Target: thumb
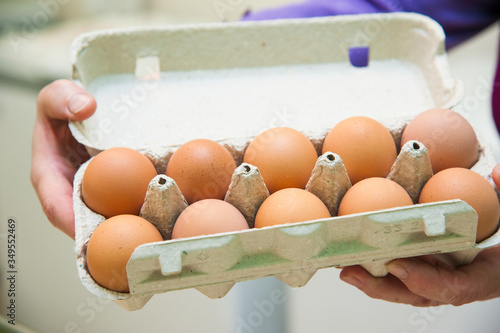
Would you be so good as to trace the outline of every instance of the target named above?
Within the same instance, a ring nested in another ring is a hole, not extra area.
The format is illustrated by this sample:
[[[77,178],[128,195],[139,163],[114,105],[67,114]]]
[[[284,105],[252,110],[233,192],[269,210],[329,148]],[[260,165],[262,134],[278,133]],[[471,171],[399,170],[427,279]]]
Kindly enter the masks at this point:
[[[40,116],[49,119],[82,121],[88,118],[95,112],[96,106],[96,102],[93,96],[77,85],[73,82],[68,80],[57,80],[43,88],[38,95],[37,104],[37,111]]]
[[[457,306],[469,303],[478,300],[489,299],[495,290],[498,283],[496,280],[498,275],[493,265],[486,261],[478,260],[469,265],[456,268],[453,268],[434,257],[433,263],[416,258],[402,259],[395,260],[386,265],[386,269],[393,275],[400,279],[412,293],[436,302],[443,304],[451,304]]]

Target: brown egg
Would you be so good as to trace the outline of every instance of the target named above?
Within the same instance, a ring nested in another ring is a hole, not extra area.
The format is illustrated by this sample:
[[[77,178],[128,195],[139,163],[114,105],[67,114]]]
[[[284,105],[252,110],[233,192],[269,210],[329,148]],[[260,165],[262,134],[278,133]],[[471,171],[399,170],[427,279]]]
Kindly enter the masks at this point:
[[[143,204],[149,183],[157,174],[155,167],[149,159],[138,151],[132,149],[119,147],[121,148],[111,148],[100,153],[91,160],[86,169],[82,181],[82,196],[85,203],[91,210],[108,218],[120,214],[131,214],[138,215]]]
[[[348,190],[344,196],[339,206],[338,213],[339,216],[358,213],[374,211],[378,210],[411,205],[413,204],[412,200],[406,190],[394,181],[385,178],[377,177],[365,179],[357,183]]]
[[[234,169],[236,168],[236,164],[232,156],[227,149],[220,144],[214,141],[205,139],[198,139],[187,142],[178,148],[171,157],[167,165],[166,175],[174,179],[179,188],[189,204],[193,203],[199,200],[211,198],[218,199],[223,199],[228,189]]]
[[[480,242],[493,234],[497,228],[500,216],[500,205],[495,191],[492,186],[487,180],[477,173],[471,170],[464,168],[448,168],[434,175],[424,186],[420,194],[419,203],[425,203],[457,199],[463,200],[471,206],[478,214],[478,227],[477,231],[476,242]]]
[[[269,196],[261,205],[255,217],[255,227],[260,228],[275,225],[300,222],[331,217],[330,213],[324,203],[317,197],[313,194],[305,190],[296,188],[286,188],[278,191]]]
[[[93,279],[100,285],[108,289],[120,292],[128,292],[129,290],[126,268],[128,262],[136,247],[143,244],[162,241],[162,237],[158,230],[148,221],[140,217],[133,215],[118,215],[103,221],[94,231],[89,240],[86,253],[86,258],[88,270]]]
[[[238,209],[232,205],[222,200],[214,199],[205,199],[196,202],[190,205],[180,214],[175,223],[172,234],[172,239],[191,237],[244,230],[249,228],[246,219]]]
[[[423,112],[418,115],[408,124],[403,132],[401,140],[401,147],[408,141],[416,140],[424,144],[428,150],[433,170],[435,174],[442,170],[449,168],[456,167],[470,168],[475,164],[478,159],[478,141],[474,129],[466,119],[458,113],[448,109],[435,108]]]
[[[278,127],[264,131],[256,137],[254,139],[247,148],[244,157],[244,162],[256,166],[259,170],[270,193],[286,188],[305,188],[317,160],[318,156],[316,151],[313,145],[305,135],[295,129],[283,127]]]
[[[332,129],[326,137],[322,148],[323,153],[329,152],[328,151],[339,154],[343,161],[352,184],[359,182],[360,180],[372,177],[386,177],[389,173],[391,168],[397,157],[397,149],[393,137],[386,127],[377,121],[367,117],[351,117],[340,122]]]

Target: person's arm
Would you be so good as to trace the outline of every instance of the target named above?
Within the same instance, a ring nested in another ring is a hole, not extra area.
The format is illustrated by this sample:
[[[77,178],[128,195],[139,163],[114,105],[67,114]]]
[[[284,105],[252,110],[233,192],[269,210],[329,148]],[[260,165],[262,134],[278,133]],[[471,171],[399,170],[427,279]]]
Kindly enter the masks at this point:
[[[85,148],[73,138],[68,127],[68,120],[81,121],[91,116],[96,108],[96,101],[90,94],[69,80],[58,80],[46,86],[40,91],[37,101],[37,110],[32,141],[31,182],[37,194],[42,207],[50,222],[69,236],[74,238],[74,219],[72,195],[73,191],[73,179],[79,165],[89,158]]]
[[[434,19],[442,25],[447,37],[446,44],[448,48],[454,46],[476,34],[496,21],[500,18],[500,1],[493,0],[378,0],[310,0],[305,2],[254,12],[247,12],[242,20],[259,20],[297,18],[370,13],[397,12],[413,12],[426,15]]]

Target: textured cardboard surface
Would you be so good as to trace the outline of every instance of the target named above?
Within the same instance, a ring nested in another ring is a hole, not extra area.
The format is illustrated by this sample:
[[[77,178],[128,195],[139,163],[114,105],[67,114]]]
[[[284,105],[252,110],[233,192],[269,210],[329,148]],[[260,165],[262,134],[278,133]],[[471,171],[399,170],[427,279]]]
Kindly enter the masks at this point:
[[[320,156],[323,139],[334,124],[350,115],[366,115],[382,121],[392,134],[400,152],[389,177],[402,185],[415,201],[421,188],[431,174],[426,148],[416,141],[399,148],[401,133],[411,116],[429,107],[454,107],[460,102],[463,86],[450,75],[443,46],[444,34],[435,22],[421,15],[398,13],[282,21],[212,24],[94,32],[77,38],[73,48],[74,78],[97,97],[99,106],[97,114],[87,121],[69,124],[73,134],[93,155],[111,146],[128,146],[139,150],[151,159],[159,174],[164,173],[170,157],[180,143],[203,136],[219,141],[230,151],[239,166],[235,172],[226,199],[240,209],[252,227],[254,214],[268,193],[256,168],[242,163],[244,152],[252,137],[268,127],[289,126],[300,130],[312,141]],[[129,311],[141,308],[153,294],[177,289],[194,288],[212,298],[223,297],[236,282],[272,275],[295,287],[304,286],[319,268],[360,264],[375,275],[386,275],[384,264],[391,259],[433,253],[454,252],[446,258],[457,263],[470,262],[480,249],[497,243],[498,234],[478,245],[474,244],[477,216],[470,206],[460,201],[423,205],[255,230],[144,245],[136,249],[127,269],[131,294],[112,292],[96,284],[86,270],[85,257],[86,245],[92,232],[105,218],[87,209],[81,198],[81,179],[88,162],[78,170],[74,180],[75,244],[79,273],[83,284],[97,296],[114,300]],[[186,205],[173,180],[162,174],[151,182],[141,215],[156,225],[167,239],[175,219]],[[321,198],[334,216],[341,198],[350,186],[340,157],[328,153],[319,157],[307,188]],[[369,67],[356,68],[349,63],[348,48],[365,45],[370,47]],[[491,181],[491,170],[495,162],[488,147],[481,144],[479,162],[472,168]],[[303,103],[305,93],[313,93],[313,99]],[[168,100],[169,92],[184,98]],[[171,90],[176,83],[188,90]],[[191,106],[190,112],[178,110],[186,105]],[[137,98],[126,103],[123,97]],[[258,95],[263,102],[253,103]]]

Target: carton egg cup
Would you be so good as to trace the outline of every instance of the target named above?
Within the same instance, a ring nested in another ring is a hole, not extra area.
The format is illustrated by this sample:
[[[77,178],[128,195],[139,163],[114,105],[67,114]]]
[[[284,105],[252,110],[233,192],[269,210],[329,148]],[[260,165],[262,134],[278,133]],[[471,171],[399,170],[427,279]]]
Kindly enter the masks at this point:
[[[201,137],[218,141],[230,151],[238,165],[225,198],[242,212],[251,228],[257,209],[269,194],[257,167],[242,162],[245,149],[254,137],[267,127],[286,126],[301,130],[311,141],[320,155],[323,141],[329,130],[339,121],[353,115],[364,115],[380,120],[393,135],[399,154],[388,176],[406,189],[415,203],[424,184],[432,175],[427,149],[422,143],[413,140],[399,148],[401,134],[408,121],[418,113],[432,107],[459,108],[463,90],[462,84],[451,77],[446,60],[443,31],[433,20],[419,14],[395,13],[274,21],[225,23],[102,31],[82,35],[73,43],[73,78],[97,97],[98,109],[93,117],[83,122],[70,122],[70,128],[75,138],[86,147],[91,156],[114,146],[127,146],[143,152],[155,164],[158,174],[150,183],[140,215],[155,225],[165,239],[169,239],[176,219],[187,205],[174,180],[164,175],[170,155],[184,142]],[[319,268],[360,264],[374,276],[385,276],[385,263],[393,259],[436,253],[457,266],[471,262],[480,250],[500,243],[500,232],[476,245],[477,213],[462,200],[432,203],[243,231],[159,242],[140,246],[134,252],[127,266],[130,294],[107,290],[94,282],[86,267],[86,247],[93,230],[105,219],[85,206],[81,196],[81,182],[89,160],[79,168],[74,180],[75,247],[79,277],[88,290],[100,297],[113,300],[127,310],[139,310],[154,294],[193,287],[211,298],[222,298],[236,282],[273,275],[292,287],[304,286]],[[351,185],[340,156],[328,151],[319,157],[306,189],[318,196],[335,217],[341,199]],[[491,181],[491,171],[495,163],[492,153],[479,137],[480,157],[472,169]]]

